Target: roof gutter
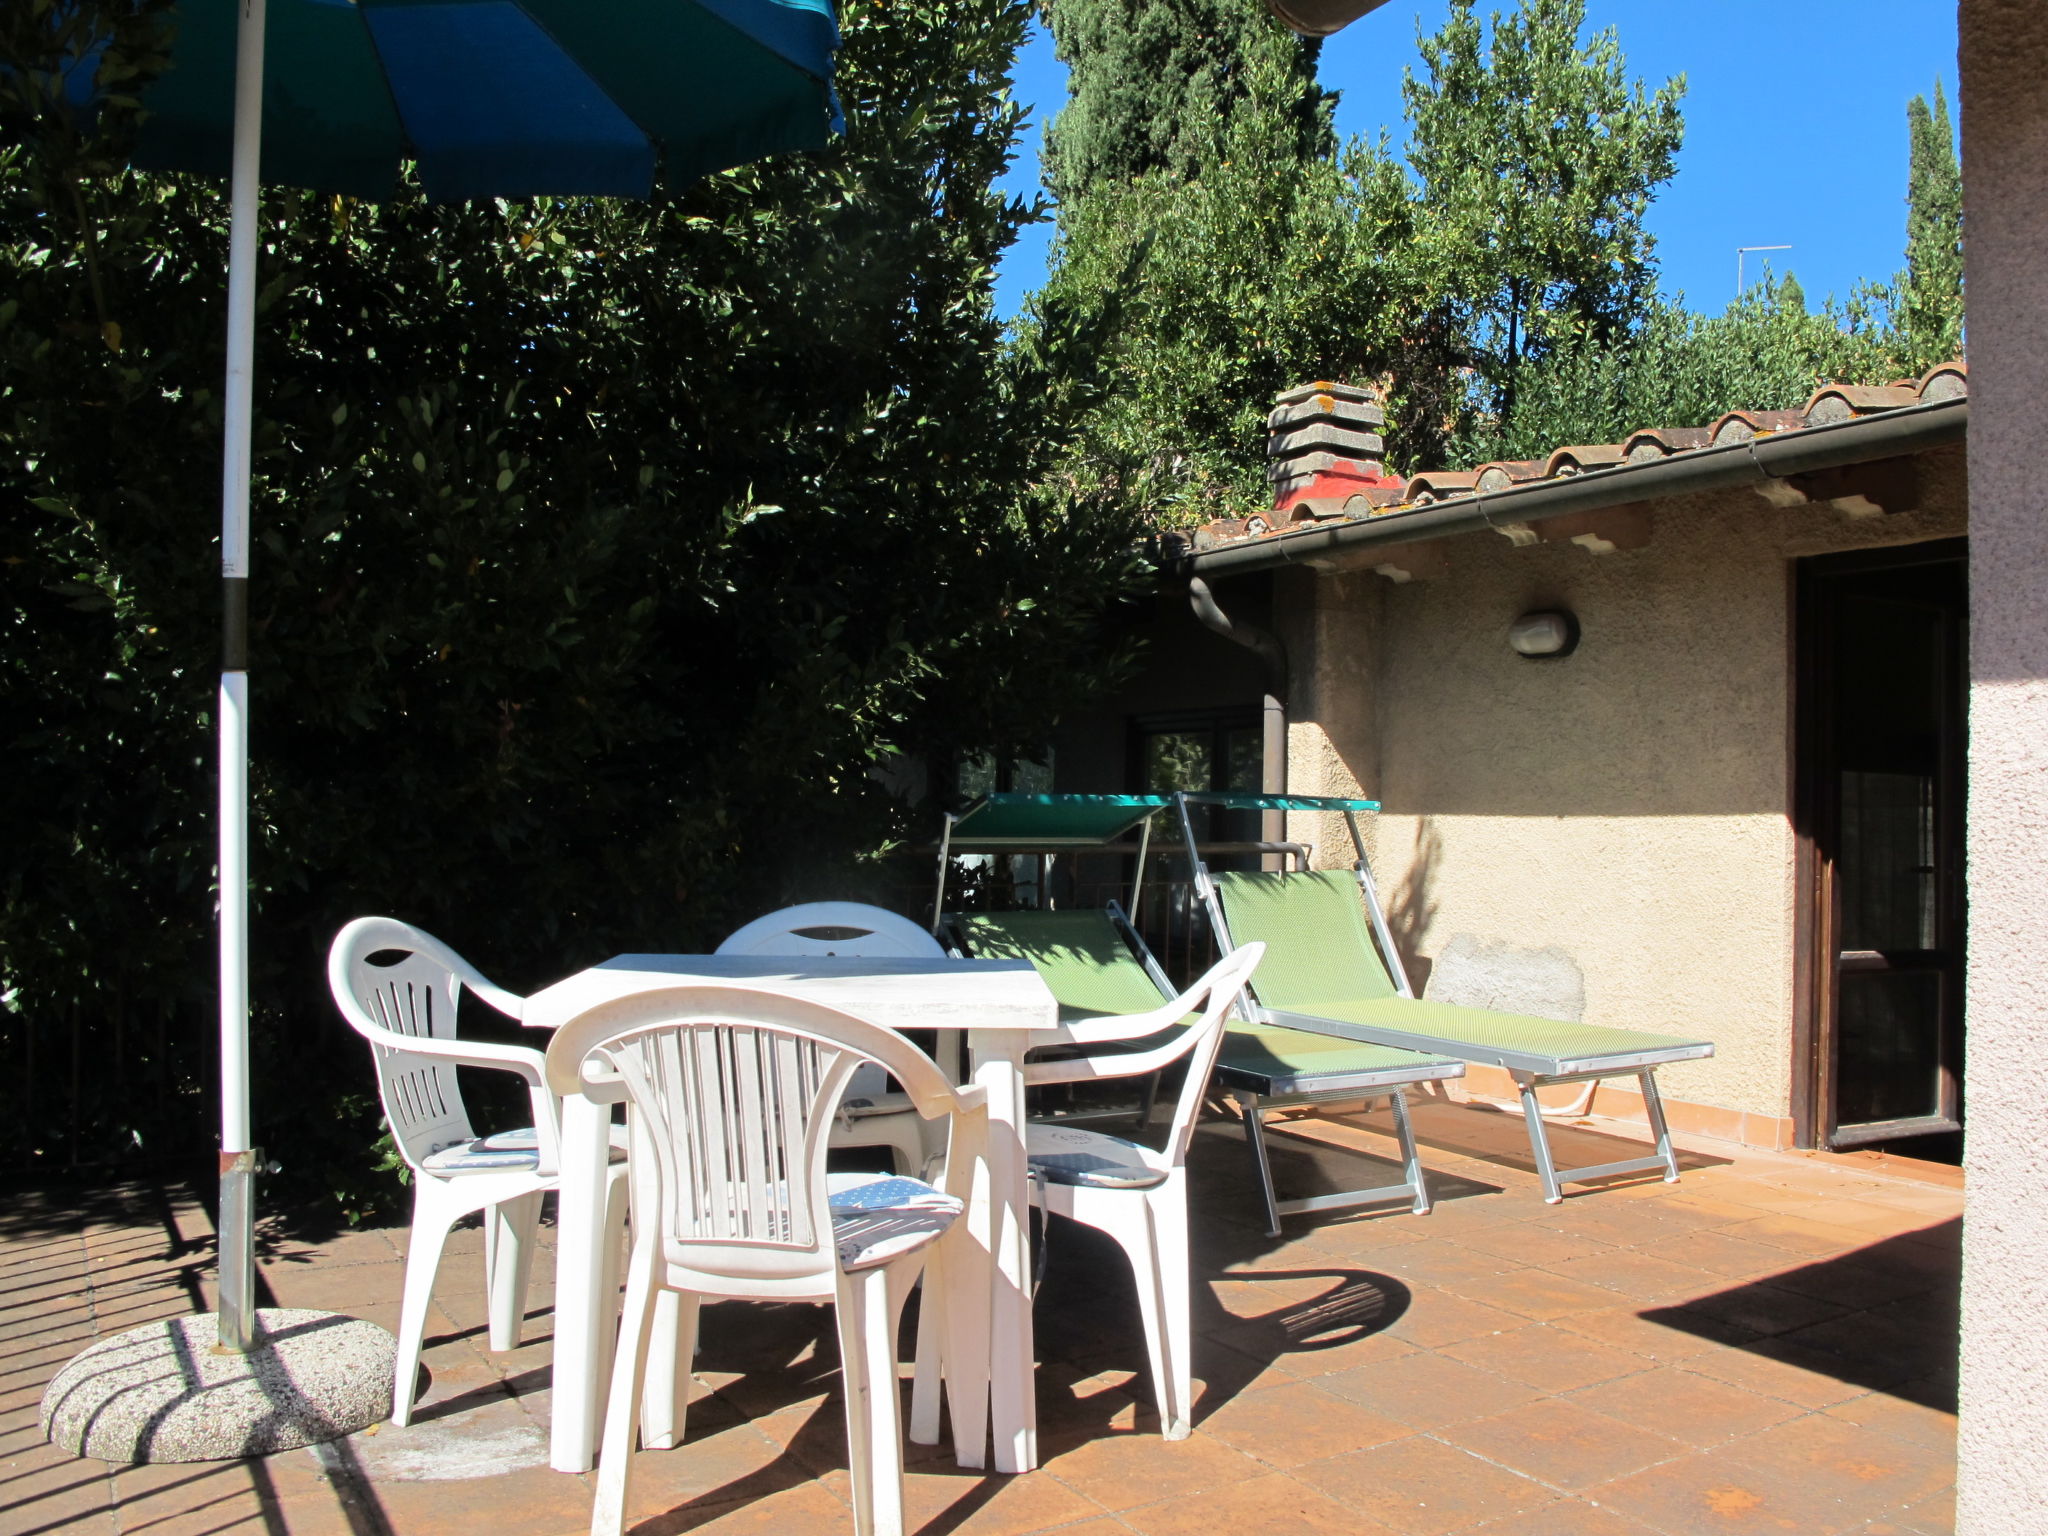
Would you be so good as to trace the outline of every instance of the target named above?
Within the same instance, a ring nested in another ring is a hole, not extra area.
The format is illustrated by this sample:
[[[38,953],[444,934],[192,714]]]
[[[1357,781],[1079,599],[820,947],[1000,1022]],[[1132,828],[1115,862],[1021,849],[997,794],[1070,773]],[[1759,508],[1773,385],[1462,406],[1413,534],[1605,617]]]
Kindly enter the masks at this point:
[[[1419,541],[1710,490],[1758,485],[1788,476],[1916,453],[1964,440],[1969,400],[1959,397],[1857,418],[1565,477],[1531,482],[1406,511],[1332,524],[1314,525],[1183,556],[1177,566],[1183,575],[1219,578],[1298,564],[1323,564],[1348,551]]]

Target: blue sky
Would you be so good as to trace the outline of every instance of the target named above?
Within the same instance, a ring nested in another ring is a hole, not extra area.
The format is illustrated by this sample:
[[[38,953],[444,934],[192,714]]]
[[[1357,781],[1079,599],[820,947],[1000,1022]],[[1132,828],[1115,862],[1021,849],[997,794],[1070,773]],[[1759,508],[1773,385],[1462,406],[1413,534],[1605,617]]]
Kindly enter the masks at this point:
[[[1829,292],[1844,296],[1862,277],[1885,279],[1903,263],[1907,101],[1941,81],[1955,106],[1956,10],[1953,0],[1723,0],[1694,4],[1649,0],[1588,0],[1589,25],[1616,28],[1631,72],[1653,86],[1682,71],[1688,78],[1685,143],[1675,176],[1649,214],[1667,291],[1699,310],[1719,311],[1734,294],[1737,246],[1791,244],[1792,249],[1747,258],[1796,272],[1813,303]],[[1374,135],[1385,125],[1400,139],[1402,70],[1416,64],[1415,33],[1440,26],[1446,5],[1393,0],[1324,44],[1321,80],[1342,93],[1337,118],[1340,133]],[[1036,31],[1017,64],[1015,94],[1037,108],[1005,187],[1020,194],[1036,191],[1039,131],[1065,100],[1065,73],[1043,31]],[[1008,317],[1043,276],[1048,230],[1040,225],[1007,253],[997,279],[998,310]]]

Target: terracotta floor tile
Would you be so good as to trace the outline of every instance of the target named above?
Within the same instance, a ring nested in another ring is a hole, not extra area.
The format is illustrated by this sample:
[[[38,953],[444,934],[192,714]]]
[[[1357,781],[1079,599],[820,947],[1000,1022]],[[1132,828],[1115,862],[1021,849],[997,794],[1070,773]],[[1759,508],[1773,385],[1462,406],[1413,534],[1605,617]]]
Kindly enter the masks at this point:
[[[1958,1420],[1953,1412],[1927,1407],[1881,1391],[1849,1400],[1824,1410],[1828,1416],[1859,1427],[1877,1431],[1943,1457],[1954,1457]]]
[[[1775,1479],[1827,1494],[1862,1519],[1875,1518],[1928,1498],[1953,1483],[1953,1461],[1947,1456],[1927,1454],[1924,1448],[1823,1413],[1804,1416],[1742,1441],[1727,1450],[1731,1463],[1753,1469],[1759,1478]]]
[[[1672,1256],[1689,1265],[1727,1279],[1753,1279],[1768,1276],[1777,1277],[1800,1268],[1802,1260],[1781,1248],[1749,1238],[1734,1236],[1725,1230],[1708,1229],[1689,1233]]]
[[[1439,1286],[1455,1286],[1462,1282],[1487,1281],[1526,1267],[1521,1261],[1484,1253],[1450,1242],[1409,1245],[1385,1255],[1385,1270],[1389,1275],[1416,1290]]]
[[[1751,1221],[1733,1224],[1720,1229],[1729,1235],[1766,1244],[1808,1257],[1834,1256],[1865,1246],[1871,1241],[1869,1234],[1783,1215],[1766,1215]]]
[[[1573,1496],[1539,1508],[1469,1528],[1473,1536],[1662,1536],[1647,1527],[1614,1511],[1596,1506]]]
[[[1587,1388],[1571,1395],[1571,1400],[1625,1422],[1703,1448],[1753,1434],[1807,1411],[1791,1403],[1684,1369],[1665,1367]]]
[[[1468,1364],[1487,1369],[1546,1392],[1560,1393],[1649,1369],[1649,1362],[1639,1356],[1545,1324],[1534,1324],[1442,1347],[1438,1352]]]
[[[1664,1301],[1714,1292],[1726,1286],[1725,1277],[1643,1251],[1616,1251],[1589,1253],[1540,1266],[1548,1272],[1600,1286],[1638,1302]]]
[[[1670,1315],[1663,1321],[1626,1307],[1603,1311],[1571,1314],[1551,1321],[1549,1326],[1597,1340],[1657,1362],[1678,1361],[1725,1346],[1749,1342],[1758,1336],[1737,1325],[1692,1314]]]
[[[1361,1405],[1309,1382],[1296,1382],[1240,1394],[1196,1422],[1202,1432],[1262,1462],[1283,1469],[1412,1434],[1409,1424],[1374,1413]]]
[[[1364,1366],[1321,1379],[1323,1387],[1380,1414],[1423,1429],[1499,1413],[1526,1403],[1541,1394],[1527,1385],[1441,1355],[1425,1352],[1392,1361]]]
[[[1842,1378],[1838,1367],[1824,1358],[1788,1358],[1791,1352],[1761,1344],[1754,1348],[1729,1348],[1705,1352],[1683,1362],[1686,1369],[1808,1409],[1824,1408],[1864,1394],[1867,1389]]]
[[[1101,1518],[1101,1507],[1053,1477],[988,1475],[965,1472],[940,1473],[909,1473],[905,1479],[906,1528],[913,1532],[929,1529],[951,1536],[1019,1536]]]
[[[1448,1240],[1491,1256],[1513,1259],[1525,1264],[1543,1265],[1588,1254],[1613,1251],[1615,1245],[1587,1237],[1574,1226],[1570,1232],[1557,1231],[1535,1222],[1488,1225],[1477,1230],[1449,1233]]]
[[[1490,1460],[1559,1489],[1579,1491],[1686,1453],[1677,1441],[1595,1411],[1569,1399],[1542,1399],[1501,1415],[1439,1428],[1438,1436]]]
[[[1524,1326],[1526,1320],[1518,1314],[1470,1300],[1447,1291],[1428,1289],[1416,1292],[1408,1309],[1387,1325],[1386,1334],[1421,1348],[1434,1348]]]
[[[1846,1308],[1839,1304],[1779,1287],[1771,1282],[1759,1280],[1649,1308],[1650,1316],[1661,1318],[1673,1311],[1732,1324],[1760,1336],[1784,1334],[1841,1316]]]
[[[1361,1514],[1407,1536],[1431,1536],[1464,1529],[1484,1518],[1498,1519],[1551,1502],[1555,1492],[1531,1480],[1428,1436],[1418,1436],[1308,1465],[1295,1475]]]
[[[1625,1300],[1618,1292],[1538,1269],[1524,1269],[1511,1274],[1492,1277],[1482,1281],[1455,1282],[1449,1287],[1464,1297],[1542,1322],[1575,1313],[1611,1309]]]
[[[1220,1441],[1198,1432],[1188,1440],[1168,1443],[1154,1433],[1137,1432],[1098,1437],[1051,1454],[1042,1447],[1043,1464],[1064,1483],[1113,1513],[1140,1505],[1231,1486],[1261,1474],[1266,1468]]]
[[[1255,1532],[1259,1536],[1397,1536],[1386,1527],[1362,1522],[1355,1511],[1291,1477],[1273,1473],[1220,1490],[1178,1498],[1124,1512],[1122,1519],[1142,1536],[1213,1536],[1225,1532]]]
[[[1733,1466],[1721,1452],[1693,1454],[1585,1491],[1590,1500],[1670,1536],[1711,1532],[1715,1536],[1831,1536],[1851,1529],[1867,1517],[1844,1507],[1822,1491],[1758,1475],[1753,1468]]]

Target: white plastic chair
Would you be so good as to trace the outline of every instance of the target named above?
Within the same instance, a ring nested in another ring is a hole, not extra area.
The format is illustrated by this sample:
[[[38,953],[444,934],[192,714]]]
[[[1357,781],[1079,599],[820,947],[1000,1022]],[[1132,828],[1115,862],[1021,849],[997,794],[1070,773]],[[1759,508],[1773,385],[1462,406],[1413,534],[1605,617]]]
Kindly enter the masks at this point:
[[[1153,1073],[1185,1057],[1186,1070],[1163,1151],[1076,1125],[1033,1122],[1026,1129],[1033,1202],[1049,1212],[1108,1233],[1124,1250],[1133,1266],[1154,1392],[1166,1440],[1185,1439],[1192,1431],[1190,1283],[1185,1158],[1229,1017],[1265,947],[1254,942],[1225,957],[1177,998],[1146,1014],[1095,1019],[1065,1027],[1077,1046],[1143,1039],[1200,1010],[1199,1017],[1167,1042],[1149,1049],[1032,1063],[1025,1067],[1026,1084],[1085,1081]]]
[[[361,918],[344,927],[331,945],[328,968],[331,993],[345,1020],[370,1042],[388,1123],[413,1176],[414,1204],[399,1330],[392,1419],[399,1426],[410,1423],[426,1318],[447,1232],[471,1212],[484,1211],[490,1348],[496,1352],[518,1347],[543,1195],[558,1183],[559,1102],[545,1085],[545,1057],[535,1048],[456,1040],[458,1004],[465,989],[508,1018],[520,1019],[525,1000],[492,984],[446,945],[408,924],[385,918]],[[458,1065],[510,1071],[526,1082],[534,1115],[531,1127],[479,1137],[470,1121],[458,1085]],[[622,1164],[613,1168],[607,1212],[608,1252],[617,1253],[625,1214]]]
[[[894,1032],[816,1003],[741,986],[687,986],[634,995],[598,1006],[562,1026],[548,1050],[548,1082],[565,1093],[601,1083],[622,1085],[628,1106],[633,1234],[624,1311],[611,1379],[592,1524],[593,1536],[617,1536],[623,1528],[643,1396],[658,1389],[657,1372],[672,1371],[670,1438],[680,1442],[689,1374],[674,1367],[692,1351],[701,1297],[830,1301],[837,1309],[857,1536],[898,1536],[904,1525],[896,1347],[901,1306],[930,1260],[926,1305],[939,1307],[951,1357],[970,1361],[969,1341],[989,1328],[984,1287],[945,1285],[946,1237],[964,1208],[987,1140],[985,1089],[953,1087],[932,1061]],[[920,1117],[951,1119],[944,1190],[901,1176],[825,1173],[828,1132],[849,1079],[862,1063],[876,1063],[897,1080]],[[985,1425],[986,1381],[951,1381],[956,1425]],[[677,1297],[675,1349],[650,1362],[658,1300]]]
[[[801,957],[855,956],[865,957],[944,958],[947,952],[937,938],[917,923],[880,907],[852,902],[812,902],[784,908],[747,923],[719,945],[716,954]],[[889,1147],[897,1172],[914,1176],[924,1173],[928,1152],[920,1119],[903,1094],[891,1090],[886,1072],[877,1066],[863,1065],[854,1072],[830,1139],[832,1147]]]

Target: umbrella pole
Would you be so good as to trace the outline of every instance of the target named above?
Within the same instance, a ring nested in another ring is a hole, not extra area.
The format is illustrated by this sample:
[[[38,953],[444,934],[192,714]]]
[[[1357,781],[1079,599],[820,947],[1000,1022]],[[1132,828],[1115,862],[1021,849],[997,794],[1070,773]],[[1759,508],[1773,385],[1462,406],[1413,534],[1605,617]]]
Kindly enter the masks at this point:
[[[232,172],[222,498],[223,651],[219,706],[219,825],[221,1137],[220,1150],[218,1351],[244,1354],[252,1347],[255,1323],[252,1186],[258,1154],[251,1144],[249,1063],[248,608],[250,453],[253,407],[253,360],[266,0],[243,0],[238,32]]]

